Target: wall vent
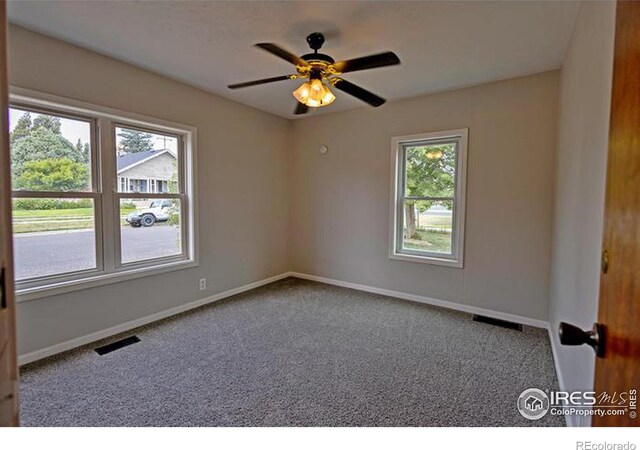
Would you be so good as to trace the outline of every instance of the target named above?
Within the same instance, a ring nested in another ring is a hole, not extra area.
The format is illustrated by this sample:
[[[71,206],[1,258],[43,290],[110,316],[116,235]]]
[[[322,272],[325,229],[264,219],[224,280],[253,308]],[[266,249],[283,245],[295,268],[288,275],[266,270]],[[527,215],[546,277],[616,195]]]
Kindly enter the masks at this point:
[[[141,341],[138,337],[134,335],[114,342],[97,348],[94,350],[101,356],[127,346],[128,346]]]
[[[473,315],[473,321],[479,322],[492,325],[519,331],[523,331],[523,325],[521,324],[504,320],[492,318],[480,315]]]

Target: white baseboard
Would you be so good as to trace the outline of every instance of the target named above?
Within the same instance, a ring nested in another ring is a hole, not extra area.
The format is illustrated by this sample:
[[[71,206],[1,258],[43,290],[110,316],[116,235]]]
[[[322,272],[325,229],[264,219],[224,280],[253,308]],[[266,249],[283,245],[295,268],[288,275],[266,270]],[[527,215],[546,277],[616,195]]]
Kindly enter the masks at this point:
[[[66,351],[142,326],[217,301],[250,290],[260,287],[291,276],[291,272],[287,272],[226,291],[172,308],[137,319],[60,343],[45,348],[18,356],[18,364],[23,365]]]
[[[549,324],[545,321],[526,317],[462,304],[423,296],[364,285],[312,275],[295,272],[290,272],[290,276],[294,277],[358,290],[416,302],[468,313],[481,315],[498,319],[519,323],[538,328],[549,329]]]
[[[397,298],[445,308],[473,314],[477,314],[518,323],[535,327],[549,329],[548,323],[540,320],[491,310],[423,296],[358,284],[318,276],[295,272],[287,272],[207,297],[102,330],[28,353],[18,356],[18,365],[23,365],[127,331],[219,300],[289,277],[293,277],[315,281],[328,284]],[[554,359],[556,354],[554,349]]]
[[[567,391],[567,389],[561,369],[559,362],[559,356],[557,348],[556,340],[554,338],[554,330],[551,329],[551,324],[549,324],[548,330],[556,374],[560,391]],[[579,416],[572,416],[566,415],[565,419],[567,427],[571,427],[590,426],[587,424],[581,424],[581,420]]]
[[[559,358],[556,344],[554,338],[553,332],[551,328],[551,324],[550,323],[548,330],[551,348],[556,372],[559,386],[559,389],[563,391],[567,389],[561,371],[559,363]]]

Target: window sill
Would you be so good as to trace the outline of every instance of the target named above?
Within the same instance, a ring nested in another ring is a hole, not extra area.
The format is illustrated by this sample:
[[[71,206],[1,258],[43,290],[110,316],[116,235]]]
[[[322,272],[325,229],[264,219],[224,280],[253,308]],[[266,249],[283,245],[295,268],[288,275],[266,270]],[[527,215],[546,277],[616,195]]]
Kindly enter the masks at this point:
[[[463,268],[463,260],[457,260],[434,257],[435,256],[422,256],[399,253],[391,253],[389,256],[390,259],[398,260],[408,262],[420,263],[425,264],[435,265],[447,267],[459,268],[459,269]]]
[[[135,268],[109,273],[96,273],[73,280],[69,280],[51,283],[46,285],[21,288],[17,285],[16,300],[18,303],[56,295],[89,289],[105,285],[164,273],[192,268],[198,266],[198,262],[194,260],[184,260],[182,261],[172,262],[150,266]]]

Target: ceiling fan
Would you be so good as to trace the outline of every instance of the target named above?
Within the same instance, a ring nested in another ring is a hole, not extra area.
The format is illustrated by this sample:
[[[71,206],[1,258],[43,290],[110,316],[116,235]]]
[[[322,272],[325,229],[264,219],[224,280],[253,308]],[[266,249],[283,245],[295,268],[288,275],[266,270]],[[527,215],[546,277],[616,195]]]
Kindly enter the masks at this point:
[[[375,107],[381,106],[386,100],[340,77],[344,73],[400,64],[399,58],[392,52],[386,52],[338,62],[328,55],[317,52],[324,45],[325,39],[322,33],[316,32],[307,36],[306,40],[313,52],[299,57],[272,43],[259,43],[254,45],[295,65],[297,73],[247,82],[229,85],[229,89],[236,89],[286,80],[309,79],[292,93],[298,101],[294,114],[306,114],[310,107],[322,107],[330,104],[336,99],[328,85],[347,93]]]

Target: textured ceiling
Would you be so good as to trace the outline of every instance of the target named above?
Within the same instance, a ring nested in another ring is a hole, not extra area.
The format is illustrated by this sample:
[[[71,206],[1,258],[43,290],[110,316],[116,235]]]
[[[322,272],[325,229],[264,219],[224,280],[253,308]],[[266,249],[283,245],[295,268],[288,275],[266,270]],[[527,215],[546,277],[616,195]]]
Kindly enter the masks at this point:
[[[295,100],[291,93],[301,82],[289,81],[232,91],[225,87],[231,83],[293,73],[288,63],[252,46],[255,42],[275,42],[297,54],[308,53],[305,36],[312,31],[324,32],[328,40],[322,50],[339,60],[390,50],[399,54],[402,65],[354,73],[345,78],[391,100],[451,89],[559,68],[572,32],[579,5],[575,2],[400,2],[396,1],[346,2],[218,2],[184,1],[165,2],[51,1],[13,1],[8,3],[10,21],[36,31],[79,45],[272,113],[292,119]],[[361,102],[337,90],[337,100],[328,107],[318,109],[318,114],[364,106]]]

